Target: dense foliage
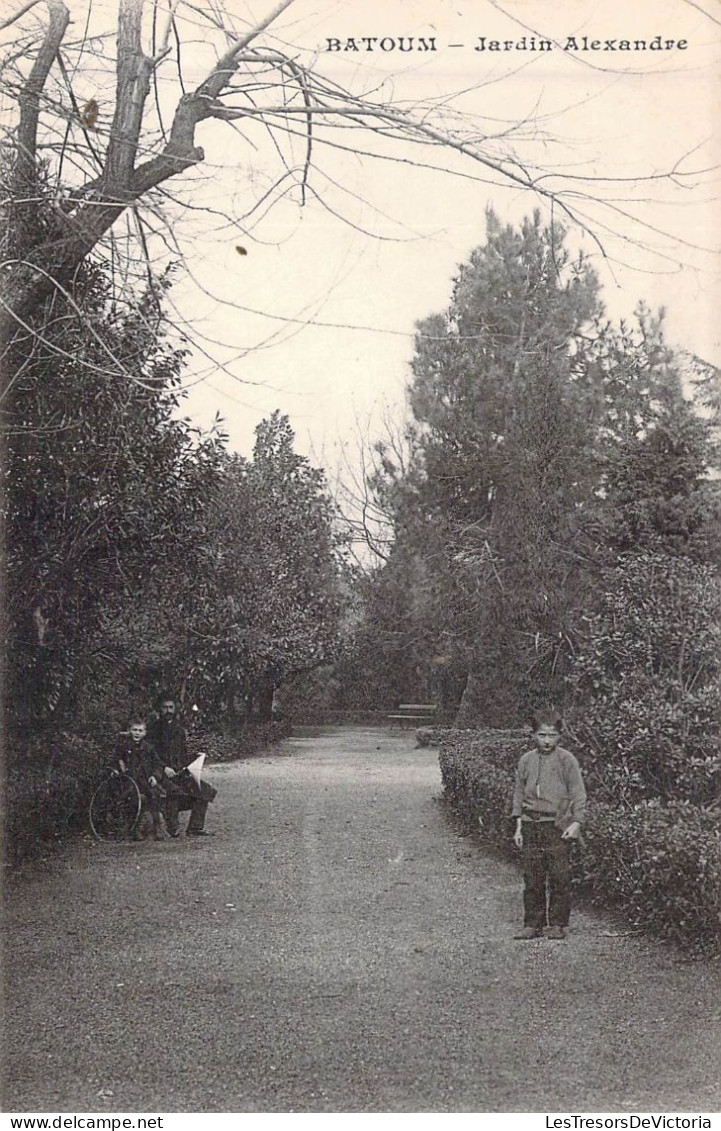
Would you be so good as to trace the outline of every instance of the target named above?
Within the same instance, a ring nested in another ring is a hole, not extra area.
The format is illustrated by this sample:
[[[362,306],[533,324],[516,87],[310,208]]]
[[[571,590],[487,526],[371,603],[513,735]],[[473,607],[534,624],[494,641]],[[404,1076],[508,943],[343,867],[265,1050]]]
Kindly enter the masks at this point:
[[[338,551],[322,475],[293,452],[293,434],[287,420],[277,414],[260,426],[252,461],[228,456],[220,426],[203,436],[177,413],[184,351],[166,338],[160,293],[153,289],[129,309],[115,304],[111,282],[97,265],[79,271],[72,294],[47,302],[40,324],[14,340],[13,427],[8,438],[5,513],[7,541],[7,702],[10,733],[30,738],[40,727],[55,729],[102,714],[128,711],[149,703],[153,691],[166,684],[199,696],[214,719],[234,711],[237,699],[269,694],[290,672],[318,664],[334,645]]]
[[[293,433],[287,419],[277,412],[258,426],[252,461],[234,457],[227,460],[205,505],[206,535],[198,574],[189,579],[180,600],[186,650],[179,648],[177,657],[186,664],[181,676],[205,711],[233,715],[254,711],[269,720],[274,691],[298,671],[311,671],[334,655],[341,601],[342,556],[323,475],[293,451]]]
[[[146,294],[133,310],[114,306],[110,283],[99,267],[89,267],[78,273],[73,293],[46,303],[39,325],[16,337],[11,356],[15,371],[12,401],[12,426],[8,433],[5,501],[8,675],[7,698],[12,729],[32,730],[71,715],[87,691],[101,646],[97,633],[109,608],[120,601],[130,610],[138,587],[157,584],[171,571],[179,550],[188,551],[188,532],[219,458],[219,437],[197,437],[186,423],[174,416],[183,352],[166,342],[157,298]]]
[[[721,594],[715,569],[686,557],[630,552],[619,557],[616,565],[603,574],[600,607],[586,622],[583,641],[573,663],[570,681],[578,704],[573,728],[594,769],[605,798],[632,803],[641,799],[684,799],[705,803],[718,796],[721,770],[718,734],[721,699],[719,680],[721,657]]]
[[[414,449],[408,470],[400,473],[389,457],[375,485],[395,521],[396,541],[387,564],[378,572],[377,587],[389,594],[395,617],[386,621],[399,650],[409,643],[432,691],[458,696],[469,673],[486,722],[502,726],[538,688],[559,687],[566,669],[571,622],[578,603],[578,531],[598,474],[589,453],[594,413],[592,395],[596,369],[590,357],[586,329],[600,311],[596,279],[584,260],[571,260],[560,228],[544,229],[537,215],[516,231],[489,214],[487,240],[460,269],[448,310],[419,324],[409,392]]]

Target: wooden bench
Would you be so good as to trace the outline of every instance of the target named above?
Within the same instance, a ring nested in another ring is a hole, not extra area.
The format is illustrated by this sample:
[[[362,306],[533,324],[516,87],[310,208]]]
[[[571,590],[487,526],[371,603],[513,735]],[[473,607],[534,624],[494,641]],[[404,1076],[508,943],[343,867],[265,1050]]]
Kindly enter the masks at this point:
[[[421,725],[422,724],[432,724],[435,720],[436,704],[398,704],[397,713],[387,715],[389,720],[402,726],[409,724]]]

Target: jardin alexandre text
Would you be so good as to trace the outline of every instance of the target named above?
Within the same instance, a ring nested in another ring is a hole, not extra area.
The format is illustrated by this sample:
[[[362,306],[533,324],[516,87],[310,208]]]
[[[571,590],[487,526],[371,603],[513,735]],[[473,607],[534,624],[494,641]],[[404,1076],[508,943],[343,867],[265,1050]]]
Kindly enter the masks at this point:
[[[444,43],[434,36],[394,35],[347,37],[327,37],[324,51],[335,53],[390,53],[427,52],[436,53],[445,49],[464,49],[476,52],[549,52],[556,50],[573,53],[618,52],[632,53],[682,51],[688,50],[688,40],[669,38],[658,34],[645,38],[595,38],[591,36],[569,36],[563,39],[553,40],[536,35],[525,35],[516,39],[501,39],[480,35],[469,41]]]

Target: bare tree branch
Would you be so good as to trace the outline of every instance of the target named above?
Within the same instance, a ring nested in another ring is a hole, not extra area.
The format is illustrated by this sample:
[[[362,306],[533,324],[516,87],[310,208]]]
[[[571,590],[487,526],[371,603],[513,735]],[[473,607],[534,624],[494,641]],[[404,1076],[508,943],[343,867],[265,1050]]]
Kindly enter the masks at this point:
[[[30,0],[13,15],[0,23],[0,32],[10,26],[34,7],[40,0]]]
[[[31,71],[19,97],[20,113],[17,142],[18,149],[15,176],[15,188],[19,196],[36,182],[36,155],[37,137],[40,109],[40,96],[66,31],[69,21],[69,12],[62,0],[48,0],[49,20],[46,34]]]
[[[78,105],[88,96],[73,91],[78,66],[63,63],[73,45],[64,41],[69,16],[62,0],[46,0],[50,20],[31,69],[14,64],[5,88],[20,104],[16,177],[36,177],[39,119],[45,132],[39,142],[65,157],[53,224],[35,240],[17,247],[3,279],[9,300],[3,327],[12,330],[13,315],[27,324],[32,306],[51,293],[54,279],[65,287],[79,263],[105,240],[110,229],[127,210],[143,207],[151,216],[159,196],[174,201],[166,183],[206,161],[197,127],[210,120],[225,122],[251,146],[259,128],[266,131],[281,164],[228,223],[239,232],[250,215],[255,226],[268,210],[299,187],[299,204],[312,200],[360,231],[367,230],[337,208],[319,159],[335,150],[467,178],[473,181],[532,192],[593,238],[600,255],[608,261],[607,236],[635,247],[631,232],[659,233],[629,201],[612,198],[611,187],[618,179],[637,188],[648,182],[683,188],[707,170],[685,172],[679,160],[668,171],[624,179],[553,165],[553,172],[526,161],[518,142],[537,141],[538,123],[544,119],[537,104],[520,122],[484,116],[473,118],[438,97],[414,102],[386,101],[385,86],[367,83],[363,94],[353,93],[322,74],[316,58],[307,67],[284,51],[254,43],[294,1],[281,0],[254,26],[244,32],[213,3],[207,10],[175,0],[153,0],[152,29],[147,54],[142,43],[145,0],[118,0],[113,124],[88,126]],[[205,77],[192,88],[179,66],[182,27],[204,44],[210,31],[221,43],[206,66]],[[104,29],[95,37],[88,24],[75,45],[77,57],[96,52],[108,78],[111,55]],[[142,241],[142,222],[134,230],[138,262],[146,261],[153,249]],[[325,177],[323,196],[309,183],[311,164]],[[175,103],[165,101],[164,79],[182,88]],[[25,188],[16,200],[37,201],[39,192]],[[64,83],[50,76],[57,57]],[[193,201],[177,200],[179,209],[194,209]],[[444,159],[450,151],[459,154],[466,163]],[[174,37],[179,53],[168,59]],[[139,273],[121,275],[124,286]],[[541,141],[560,144],[544,131]],[[104,132],[108,137],[106,153],[100,151]],[[358,145],[359,131],[371,142]],[[649,249],[663,260],[663,249]],[[119,256],[130,246],[118,243]]]

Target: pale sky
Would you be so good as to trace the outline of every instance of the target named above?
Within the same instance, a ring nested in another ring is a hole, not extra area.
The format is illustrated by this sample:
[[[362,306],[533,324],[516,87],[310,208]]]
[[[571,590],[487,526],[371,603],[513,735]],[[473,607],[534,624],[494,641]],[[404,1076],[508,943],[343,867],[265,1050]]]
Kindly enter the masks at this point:
[[[595,0],[517,0],[500,8],[486,1],[392,0],[369,5],[299,1],[274,27],[279,37],[295,43],[304,62],[331,36],[436,36],[437,53],[320,52],[322,72],[355,90],[381,80],[392,81],[395,97],[412,101],[476,87],[456,100],[466,113],[482,116],[482,131],[529,119],[519,152],[550,169],[631,178],[611,189],[622,210],[629,198],[648,198],[646,205],[628,204],[648,228],[600,212],[590,224],[603,243],[608,262],[588,235],[575,231],[572,241],[588,251],[601,276],[610,315],[630,314],[639,299],[667,307],[670,339],[721,364],[720,302],[718,174],[700,173],[689,188],[656,182],[641,191],[632,178],[667,170],[688,152],[683,169],[705,171],[719,161],[721,25],[682,0],[659,6],[656,2],[600,3]],[[503,220],[517,221],[543,202],[528,193],[420,169],[319,151],[319,170],[310,181],[351,223],[379,236],[363,235],[311,201],[303,210],[290,202],[276,206],[243,244],[249,254],[238,256],[235,235],[193,234],[192,266],[215,298],[202,301],[183,284],[174,295],[180,309],[202,315],[209,337],[229,343],[230,366],[233,376],[217,370],[192,389],[186,411],[204,424],[219,410],[237,450],[249,451],[256,422],[277,407],[290,415],[301,450],[334,463],[338,443],[353,442],[357,419],[373,428],[384,403],[401,412],[415,321],[447,305],[454,269],[484,237],[484,209],[491,203]],[[687,39],[687,50],[637,53],[563,51],[559,43],[551,53],[473,51],[478,35],[517,42],[526,32],[515,20],[561,43],[568,37]],[[252,166],[238,174],[239,141],[225,133],[217,145],[205,144],[209,160],[232,165],[203,188],[202,200],[215,196],[219,182],[230,188],[240,209],[264,181],[266,152],[242,153]],[[289,323],[218,305],[216,298],[286,318],[371,328],[345,330]],[[484,171],[470,161],[436,150],[422,155],[476,177]],[[601,224],[642,242],[659,255],[624,242]],[[413,147],[395,143],[398,156],[416,157]],[[357,196],[342,193],[324,177],[323,170]],[[205,359],[193,361],[200,373],[210,368]]]
[[[721,8],[716,0],[488,0],[296,0],[257,44],[281,48],[357,94],[367,91],[410,108],[420,100],[442,100],[465,115],[458,134],[497,135],[509,130],[508,139],[482,143],[493,154],[510,145],[523,161],[559,174],[622,179],[584,182],[587,193],[611,199],[616,213],[576,199],[603,246],[603,255],[591,235],[575,229],[571,243],[587,251],[600,275],[610,316],[630,315],[639,299],[667,306],[669,339],[721,364],[721,298],[719,185],[721,100]],[[250,452],[255,425],[277,407],[290,416],[300,449],[333,470],[341,443],[353,447],[359,423],[373,435],[385,406],[401,415],[416,322],[447,305],[456,268],[484,238],[486,206],[492,205],[502,219],[515,222],[545,202],[530,191],[501,186],[481,165],[447,150],[394,142],[383,147],[399,164],[316,146],[307,202],[301,209],[298,188],[244,222],[241,218],[269,189],[281,166],[263,128],[242,123],[242,135],[223,123],[205,122],[198,133],[207,161],[171,185],[196,208],[173,225],[190,273],[180,272],[170,300],[199,343],[185,378],[190,392],[182,410],[205,426],[220,412],[235,450]],[[183,64],[188,83],[203,77],[215,58],[208,34],[196,33],[188,4],[176,9],[184,35]],[[365,37],[435,37],[436,52],[327,51],[327,38]],[[686,50],[636,52],[563,50],[568,37],[595,39],[687,40]],[[99,97],[102,115],[113,101],[112,74],[92,71],[86,54],[75,85],[78,98]],[[555,41],[551,52],[474,50],[479,38],[529,42],[534,34]],[[225,0],[240,28],[268,14],[274,0]],[[169,113],[177,95],[170,59],[158,92]],[[338,129],[337,141],[374,149],[368,134]],[[644,186],[637,178],[666,172],[679,162],[677,184],[657,180]],[[93,20],[113,19],[113,0],[93,0]],[[87,0],[70,0],[79,33]],[[299,137],[292,158],[302,168],[305,142]],[[436,163],[441,171],[413,167],[418,160]],[[203,207],[234,216],[232,225]]]

